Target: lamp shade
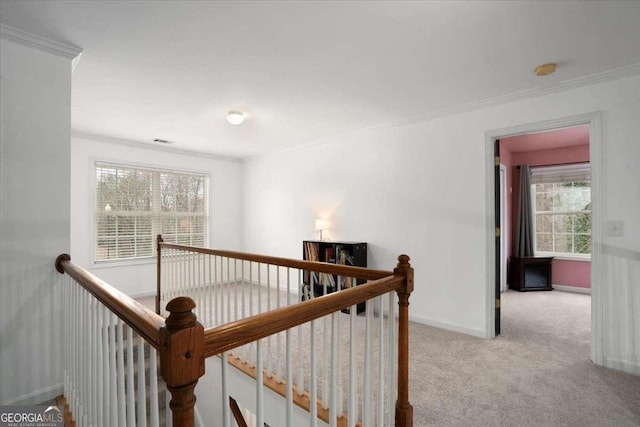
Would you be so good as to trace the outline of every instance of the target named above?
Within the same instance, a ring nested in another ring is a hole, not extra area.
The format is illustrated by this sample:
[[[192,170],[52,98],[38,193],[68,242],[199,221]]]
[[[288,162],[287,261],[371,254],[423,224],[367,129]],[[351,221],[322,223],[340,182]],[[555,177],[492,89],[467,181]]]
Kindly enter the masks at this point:
[[[316,219],[315,222],[315,230],[319,231],[320,230],[324,230],[328,229],[329,223],[330,222],[326,219]]]

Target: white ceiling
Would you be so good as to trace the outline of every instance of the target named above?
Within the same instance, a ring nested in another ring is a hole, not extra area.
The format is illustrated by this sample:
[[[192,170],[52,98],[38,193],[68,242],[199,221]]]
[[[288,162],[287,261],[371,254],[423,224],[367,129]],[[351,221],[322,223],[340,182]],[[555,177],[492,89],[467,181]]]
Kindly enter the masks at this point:
[[[0,20],[5,24],[61,42],[81,47],[85,51],[73,75],[72,129],[77,132],[150,143],[155,138],[171,140],[175,148],[240,157],[288,149],[363,128],[429,118],[463,106],[514,93],[536,94],[585,76],[625,67],[638,72],[640,61],[640,1],[616,1],[340,2],[72,1],[1,1]],[[233,127],[224,120],[226,110],[242,109],[251,115],[244,125]],[[536,65],[557,61],[560,69],[552,75],[541,79],[532,73]]]

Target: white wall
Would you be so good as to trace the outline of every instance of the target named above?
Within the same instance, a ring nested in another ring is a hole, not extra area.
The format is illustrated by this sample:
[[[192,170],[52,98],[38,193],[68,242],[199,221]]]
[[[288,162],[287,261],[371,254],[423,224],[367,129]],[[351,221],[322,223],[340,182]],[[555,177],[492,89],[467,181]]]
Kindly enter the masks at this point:
[[[91,138],[74,136],[71,143],[71,255],[74,262],[90,270],[94,274],[122,291],[134,296],[156,294],[156,269],[155,258],[142,263],[115,262],[104,264],[94,264],[93,259],[95,189],[92,187],[95,160],[167,169],[201,172],[209,175],[209,206],[210,214],[209,247],[237,250],[241,250],[242,165],[238,160],[218,158],[204,155],[192,155],[152,148],[145,148],[135,145]]]
[[[71,60],[2,39],[0,45],[1,111],[0,168],[0,405],[17,404],[33,404],[61,393],[63,377],[61,313],[59,294],[62,276],[54,270],[54,262],[58,254],[69,252],[70,187],[70,126]]]
[[[408,253],[416,270],[416,289],[410,300],[413,320],[485,337],[489,321],[486,312],[487,279],[486,244],[487,223],[485,153],[487,131],[596,111],[603,112],[602,149],[602,220],[624,219],[624,237],[604,237],[601,243],[628,250],[625,254],[640,254],[640,126],[640,75],[627,78],[407,125],[365,130],[300,149],[261,157],[248,161],[245,166],[244,213],[245,250],[282,256],[301,257],[301,240],[315,237],[314,218],[325,211],[330,212],[333,224],[332,239],[369,241],[369,266],[377,268],[393,269],[397,254]],[[606,313],[604,317],[604,364],[640,373],[640,329],[636,326],[640,311],[640,277],[630,274],[618,275],[603,258],[599,266],[602,275],[601,292]],[[618,307],[630,307],[623,315]]]

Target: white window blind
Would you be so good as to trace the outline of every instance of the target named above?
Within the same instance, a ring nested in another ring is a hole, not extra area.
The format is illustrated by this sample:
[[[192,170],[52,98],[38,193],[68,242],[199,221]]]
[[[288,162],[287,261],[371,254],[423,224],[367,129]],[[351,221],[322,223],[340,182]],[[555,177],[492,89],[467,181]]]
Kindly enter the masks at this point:
[[[583,182],[585,181],[591,182],[591,169],[589,163],[582,163],[580,164],[576,164],[556,166],[540,167],[531,168],[531,184],[550,183]]]
[[[155,253],[155,235],[162,234],[165,241],[194,246],[205,246],[207,242],[207,175],[194,174],[163,170],[147,169],[128,166],[97,162],[95,166],[96,181],[95,230],[95,262],[152,257]]]
[[[533,203],[535,215],[535,254],[561,256],[588,257],[591,252],[591,204],[590,189],[591,177],[590,164],[580,164],[531,168],[531,174]]]

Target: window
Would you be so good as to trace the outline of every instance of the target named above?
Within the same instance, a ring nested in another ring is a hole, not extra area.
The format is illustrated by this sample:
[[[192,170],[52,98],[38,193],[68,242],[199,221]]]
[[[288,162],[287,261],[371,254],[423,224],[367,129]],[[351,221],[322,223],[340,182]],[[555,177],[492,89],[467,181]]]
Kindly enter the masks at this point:
[[[165,241],[194,246],[204,246],[207,242],[207,175],[139,168],[105,163],[95,163],[96,181],[95,228],[95,262],[151,257],[155,255],[155,238],[157,234],[162,234]]]
[[[566,256],[580,258],[589,258],[591,253],[591,201],[590,184],[591,180],[589,163],[580,165],[559,166],[540,168],[532,168],[532,194],[535,217],[535,253],[542,255]]]

